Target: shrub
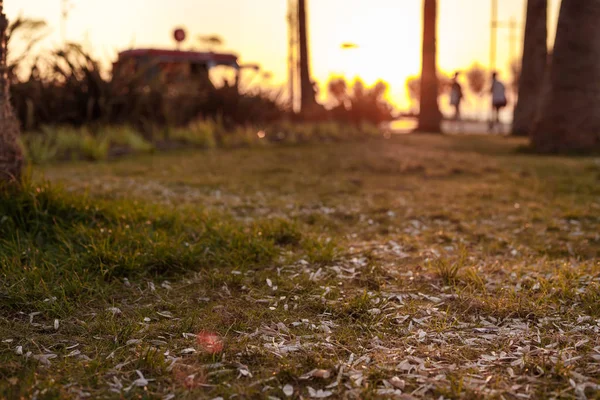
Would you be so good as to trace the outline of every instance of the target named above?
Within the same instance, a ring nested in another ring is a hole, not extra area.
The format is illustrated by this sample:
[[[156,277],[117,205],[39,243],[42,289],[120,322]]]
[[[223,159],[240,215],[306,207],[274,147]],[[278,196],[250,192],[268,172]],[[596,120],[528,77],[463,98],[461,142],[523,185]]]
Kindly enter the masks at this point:
[[[172,140],[179,141],[193,145],[200,148],[214,148],[216,145],[216,138],[223,129],[219,122],[208,120],[196,120],[184,128],[174,128],[169,133],[169,138]]]

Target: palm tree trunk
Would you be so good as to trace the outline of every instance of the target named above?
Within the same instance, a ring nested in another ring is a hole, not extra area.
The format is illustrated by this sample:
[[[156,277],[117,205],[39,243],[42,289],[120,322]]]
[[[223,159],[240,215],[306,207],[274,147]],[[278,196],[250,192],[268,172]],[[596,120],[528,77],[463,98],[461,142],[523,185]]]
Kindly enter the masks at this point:
[[[300,47],[299,52],[301,97],[301,112],[306,112],[312,109],[316,103],[314,90],[310,74],[310,65],[307,27],[306,4],[306,0],[298,0],[298,15],[299,45]]]
[[[421,85],[420,108],[417,132],[441,133],[441,125],[442,115],[439,109],[438,100],[437,55],[436,43],[437,17],[437,0],[424,0],[423,29],[422,58]]]
[[[7,47],[7,34],[8,22],[3,11],[3,1],[0,0],[0,182],[13,182],[19,180],[23,163],[22,151],[18,142],[19,130],[18,122],[13,112],[10,102],[9,89],[10,84],[8,76],[6,57]]]
[[[547,153],[600,151],[600,0],[563,0],[561,7],[551,67],[548,90],[542,101],[541,111],[532,131],[532,144],[536,150]]]
[[[518,101],[514,111],[512,134],[518,136],[528,136],[539,108],[542,91],[543,77],[546,69],[548,56],[547,43],[547,18],[548,0],[528,0],[527,7],[526,26],[518,97]]]

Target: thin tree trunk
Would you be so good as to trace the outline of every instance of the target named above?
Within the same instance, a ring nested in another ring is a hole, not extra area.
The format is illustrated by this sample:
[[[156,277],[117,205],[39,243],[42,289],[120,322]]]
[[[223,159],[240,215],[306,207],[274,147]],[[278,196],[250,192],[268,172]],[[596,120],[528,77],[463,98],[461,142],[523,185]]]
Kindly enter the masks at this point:
[[[527,7],[526,26],[521,71],[519,85],[518,101],[514,111],[512,134],[519,136],[527,136],[531,130],[536,115],[540,106],[540,100],[542,93],[543,79],[547,65],[548,52],[547,47],[547,18],[548,0],[528,0]]]
[[[542,101],[541,111],[532,131],[532,144],[537,151],[549,153],[600,151],[600,0],[563,0],[561,7],[551,67],[548,89]]]
[[[315,95],[311,78],[310,71],[309,48],[308,43],[307,20],[306,11],[306,0],[298,0],[298,15],[299,37],[299,43],[300,49],[299,53],[301,96],[301,112],[306,112],[312,110],[316,103]]]
[[[437,0],[424,0],[423,27],[422,60],[421,83],[420,108],[417,132],[441,133],[441,125],[442,115],[439,109],[438,96],[437,57],[436,33],[437,27]]]
[[[18,142],[19,130],[19,124],[13,112],[10,102],[10,84],[8,76],[6,57],[7,47],[7,34],[8,22],[3,11],[3,1],[0,0],[0,182],[10,182],[19,181],[23,163],[22,151]]]

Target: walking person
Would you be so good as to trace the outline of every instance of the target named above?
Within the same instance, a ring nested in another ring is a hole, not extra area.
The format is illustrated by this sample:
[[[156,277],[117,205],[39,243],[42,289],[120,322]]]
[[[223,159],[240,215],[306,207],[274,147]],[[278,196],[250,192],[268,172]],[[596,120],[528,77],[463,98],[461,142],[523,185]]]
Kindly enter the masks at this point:
[[[450,104],[454,107],[455,111],[454,118],[455,121],[459,121],[461,117],[461,113],[460,108],[463,97],[462,87],[458,81],[459,72],[455,72],[452,82],[451,90],[450,95]]]
[[[493,72],[492,77],[492,83],[490,92],[492,96],[492,117],[489,124],[489,129],[492,133],[497,126],[501,129],[499,116],[500,112],[503,108],[507,106],[507,102],[506,91],[505,85],[498,79],[498,74],[495,72]]]

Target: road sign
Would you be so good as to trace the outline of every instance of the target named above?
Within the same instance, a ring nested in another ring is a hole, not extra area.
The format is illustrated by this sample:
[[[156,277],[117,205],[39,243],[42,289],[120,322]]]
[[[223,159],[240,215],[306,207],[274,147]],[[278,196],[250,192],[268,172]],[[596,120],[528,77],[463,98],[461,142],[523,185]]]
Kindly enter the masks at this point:
[[[184,41],[186,38],[186,33],[184,29],[180,28],[179,28],[174,31],[174,37],[176,41],[180,43]]]

